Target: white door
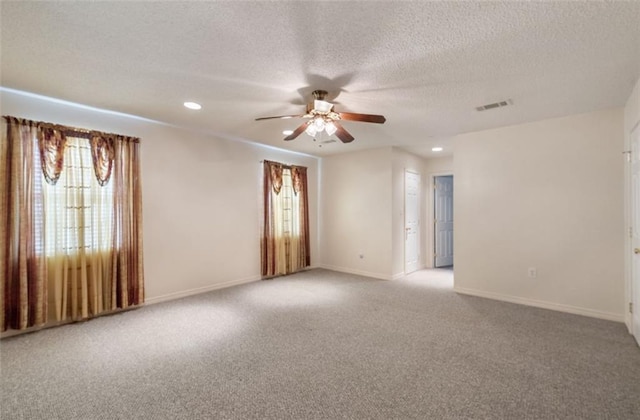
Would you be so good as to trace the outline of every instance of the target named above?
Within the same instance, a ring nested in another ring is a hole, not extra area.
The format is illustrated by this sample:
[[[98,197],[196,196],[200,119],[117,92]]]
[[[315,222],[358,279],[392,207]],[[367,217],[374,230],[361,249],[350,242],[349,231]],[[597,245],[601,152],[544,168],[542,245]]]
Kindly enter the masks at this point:
[[[434,267],[453,266],[453,231],[454,227],[453,218],[453,176],[436,176],[435,181],[434,206]]]
[[[631,207],[631,223],[633,255],[632,256],[632,282],[631,287],[633,311],[632,318],[632,331],[636,340],[640,345],[640,125],[631,133],[631,154],[632,158],[631,165],[632,188]]]
[[[405,171],[405,274],[413,272],[419,269],[420,237],[419,227],[420,223],[420,175],[409,171]]]

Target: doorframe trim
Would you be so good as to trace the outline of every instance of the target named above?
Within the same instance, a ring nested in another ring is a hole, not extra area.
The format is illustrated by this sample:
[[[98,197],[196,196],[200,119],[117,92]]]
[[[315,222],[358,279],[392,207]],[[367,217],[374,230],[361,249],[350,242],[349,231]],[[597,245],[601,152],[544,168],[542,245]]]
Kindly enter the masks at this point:
[[[406,268],[407,263],[406,258],[406,242],[407,244],[406,235],[404,229],[406,229],[406,174],[411,173],[417,175],[419,180],[418,193],[419,194],[418,201],[418,230],[417,234],[418,240],[418,269],[415,271],[422,269],[425,265],[421,258],[423,257],[422,250],[423,246],[422,241],[422,222],[423,216],[421,206],[422,208],[422,193],[423,189],[422,182],[423,184],[422,174],[416,170],[406,168],[405,166],[403,174],[403,237],[405,238],[403,242],[403,275],[408,274]]]
[[[624,166],[625,197],[624,199],[625,207],[624,211],[625,215],[624,243],[625,275],[625,295],[623,312],[624,314],[624,322],[630,334],[634,337],[634,319],[633,314],[629,312],[628,304],[634,302],[634,293],[640,293],[633,290],[633,270],[634,266],[633,257],[633,239],[629,234],[629,230],[633,227],[632,212],[633,208],[632,173],[632,161],[625,159]],[[639,119],[625,136],[624,149],[630,151],[632,138],[637,130],[640,138],[640,121]],[[636,341],[640,343],[640,337],[636,337]],[[634,311],[640,310],[634,307]]]
[[[429,221],[427,229],[427,246],[425,247],[427,252],[425,256],[425,264],[426,268],[434,268],[434,259],[433,255],[435,251],[435,234],[434,229],[435,213],[434,209],[435,203],[435,178],[442,176],[453,176],[455,181],[455,175],[453,171],[443,171],[437,172],[429,173],[429,194],[427,194],[427,220]],[[455,193],[455,187],[454,189],[454,195]],[[454,201],[454,207],[455,205],[455,199]]]

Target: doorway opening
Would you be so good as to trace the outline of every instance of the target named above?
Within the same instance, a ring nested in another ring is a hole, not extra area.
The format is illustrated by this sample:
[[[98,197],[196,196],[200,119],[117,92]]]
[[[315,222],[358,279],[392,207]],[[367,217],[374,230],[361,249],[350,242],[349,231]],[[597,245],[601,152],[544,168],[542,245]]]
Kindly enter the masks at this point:
[[[453,200],[454,184],[453,175],[443,175],[441,176],[434,176],[434,197],[433,201],[434,205],[433,211],[434,217],[433,243],[434,243],[433,267],[436,268],[453,267],[454,263],[453,242],[454,223],[453,204]]]

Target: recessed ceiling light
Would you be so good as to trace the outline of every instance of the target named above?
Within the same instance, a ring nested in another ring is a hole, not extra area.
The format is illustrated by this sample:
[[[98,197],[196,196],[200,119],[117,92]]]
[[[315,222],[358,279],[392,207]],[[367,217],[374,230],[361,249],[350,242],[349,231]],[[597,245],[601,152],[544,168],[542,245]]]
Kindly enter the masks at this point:
[[[187,108],[194,110],[199,110],[203,107],[199,104],[194,102],[184,102],[184,106]]]
[[[439,152],[443,150],[443,148],[441,147],[434,147],[433,146],[432,151],[437,152]]]
[[[284,135],[289,135],[293,133],[293,130],[285,130],[281,133]]]

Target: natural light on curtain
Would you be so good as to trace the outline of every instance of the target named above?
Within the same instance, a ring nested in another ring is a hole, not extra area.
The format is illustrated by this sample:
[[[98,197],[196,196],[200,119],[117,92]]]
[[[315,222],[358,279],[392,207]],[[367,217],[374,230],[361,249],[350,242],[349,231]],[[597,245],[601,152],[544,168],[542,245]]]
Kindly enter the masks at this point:
[[[0,145],[0,173],[7,175],[0,178],[0,234],[3,240],[0,244],[0,298],[2,332],[8,328],[23,329],[44,324],[51,320],[57,321],[85,319],[107,311],[141,304],[144,300],[144,283],[142,249],[142,213],[139,159],[139,139],[5,116],[6,126]]]
[[[264,161],[264,212],[262,246],[262,275],[268,277],[292,273],[310,265],[307,185],[306,168],[295,166],[287,166],[276,162]]]
[[[49,278],[50,306],[55,308],[55,320],[60,320],[84,318],[97,314],[111,307],[111,260],[113,256],[114,237],[113,232],[113,182],[107,182],[104,186],[100,186],[95,175],[89,139],[83,138],[67,137],[62,170],[56,184],[44,183],[45,211],[45,250],[47,258]]]

